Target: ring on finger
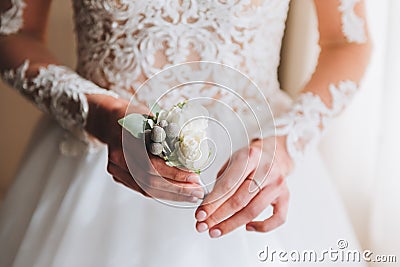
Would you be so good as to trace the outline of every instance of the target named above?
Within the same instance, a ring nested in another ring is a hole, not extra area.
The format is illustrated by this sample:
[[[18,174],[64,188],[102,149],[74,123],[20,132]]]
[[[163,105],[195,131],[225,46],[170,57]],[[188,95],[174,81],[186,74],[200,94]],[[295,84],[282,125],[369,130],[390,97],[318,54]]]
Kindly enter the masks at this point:
[[[246,180],[250,180],[250,181],[254,182],[254,183],[257,187],[259,190],[260,192],[262,189],[262,188],[258,182],[254,179],[248,178],[246,178]]]

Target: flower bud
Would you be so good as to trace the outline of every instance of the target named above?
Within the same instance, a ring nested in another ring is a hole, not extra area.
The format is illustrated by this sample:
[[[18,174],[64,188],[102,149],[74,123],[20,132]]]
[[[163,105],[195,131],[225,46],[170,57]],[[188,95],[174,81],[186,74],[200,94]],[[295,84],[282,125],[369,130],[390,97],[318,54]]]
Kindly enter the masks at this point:
[[[153,142],[160,143],[164,141],[166,137],[166,133],[162,127],[158,126],[154,126],[151,133],[151,139]]]
[[[168,126],[168,122],[165,120],[161,120],[159,124],[160,127],[164,128]]]
[[[170,123],[166,128],[165,126],[165,131],[168,138],[174,138],[178,136],[179,134],[179,128],[177,124],[175,123]]]
[[[163,145],[160,143],[151,143],[150,146],[150,153],[157,156],[161,154],[163,150]]]

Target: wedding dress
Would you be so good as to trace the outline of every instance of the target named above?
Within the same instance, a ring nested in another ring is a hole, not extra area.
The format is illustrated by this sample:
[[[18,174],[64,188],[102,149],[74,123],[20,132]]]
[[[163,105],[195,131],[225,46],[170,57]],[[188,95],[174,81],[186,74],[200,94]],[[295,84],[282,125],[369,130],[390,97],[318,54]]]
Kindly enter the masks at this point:
[[[39,125],[13,184],[6,197],[1,211],[0,228],[0,266],[255,266],[287,266],[310,266],[309,262],[280,261],[276,257],[271,263],[271,254],[266,261],[265,256],[272,251],[315,250],[320,257],[324,250],[335,249],[343,252],[343,242],[353,249],[358,249],[358,243],[341,200],[332,183],[316,148],[311,149],[287,179],[291,194],[288,221],[277,230],[266,234],[246,232],[244,226],[219,239],[212,239],[195,231],[194,209],[174,207],[142,196],[115,182],[107,172],[107,148],[101,144],[91,151],[82,149],[83,144],[53,121],[46,118]],[[269,102],[271,114],[278,116],[288,110],[293,101],[278,87],[277,70],[289,0],[243,1],[238,0],[214,1],[152,1],[73,0],[78,41],[78,75],[103,88],[108,88],[120,96],[128,99],[149,77],[171,66],[188,61],[218,62],[241,71],[258,86]],[[151,104],[164,90],[153,86],[143,86],[137,96],[138,101]],[[174,104],[199,92],[192,89],[185,93],[170,93],[163,104]],[[362,263],[331,261],[325,259],[320,265],[342,265],[354,266]],[[247,144],[244,140],[234,143],[233,150]],[[268,208],[258,217],[264,219],[272,213]],[[226,96],[225,101],[235,107],[234,100]],[[212,96],[219,92],[210,90],[202,93]],[[248,95],[248,102],[257,101],[257,97]],[[216,172],[221,165],[216,164],[210,172]],[[157,82],[167,82],[165,76]],[[219,143],[227,142],[220,138]]]

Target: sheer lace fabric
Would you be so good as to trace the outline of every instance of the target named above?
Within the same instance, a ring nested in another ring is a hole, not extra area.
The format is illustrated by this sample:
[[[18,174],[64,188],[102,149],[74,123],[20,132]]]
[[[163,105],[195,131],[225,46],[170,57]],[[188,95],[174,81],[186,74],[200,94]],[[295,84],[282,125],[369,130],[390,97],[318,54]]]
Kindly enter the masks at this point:
[[[108,88],[129,100],[134,93],[137,101],[144,103],[154,103],[156,97],[161,95],[171,86],[171,77],[162,77],[157,86],[149,86],[144,90],[137,90],[146,80],[163,69],[176,64],[197,60],[218,62],[239,70],[245,74],[259,86],[264,95],[270,102],[275,115],[281,114],[278,107],[282,102],[289,103],[280,90],[277,75],[279,57],[289,0],[216,0],[212,1],[182,0],[161,1],[157,0],[73,0],[78,41],[78,72],[83,78],[72,72],[65,76],[66,69],[59,67],[50,67],[45,75],[43,71],[35,81],[39,83],[66,86],[71,86],[59,77],[67,77],[74,82],[73,89],[64,94],[57,93],[55,102],[34,100],[43,109],[53,114],[65,128],[71,129],[84,124],[87,106],[82,95],[91,90],[106,93],[99,87]],[[278,117],[276,133],[280,135],[288,134],[288,149],[295,158],[325,128],[325,123],[351,94],[344,93],[346,88],[354,88],[348,81],[337,88],[332,84],[331,93],[335,99],[332,110],[327,109],[318,97],[308,94],[300,96],[289,113]],[[216,86],[194,86],[189,90],[176,90],[165,95],[162,102],[167,106],[194,95],[225,99],[237,112],[243,110],[242,103]],[[359,0],[342,0],[339,9],[342,13],[343,31],[349,42],[361,42],[365,40],[364,23],[354,12],[355,7]],[[248,86],[234,88],[239,95],[245,98],[257,111],[257,106],[262,106],[266,102],[260,100],[260,95],[249,93]],[[22,1],[13,0],[14,24],[22,24],[22,10],[24,5]],[[19,81],[19,88],[27,87],[42,98],[43,92]],[[194,72],[189,69],[180,73],[182,80],[189,80]],[[65,101],[71,100],[78,115],[72,115],[69,104],[67,109]],[[16,72],[22,73],[23,67]]]
[[[17,32],[22,28],[23,24],[23,11],[26,5],[24,1],[22,0],[11,0],[11,8],[4,12],[5,13],[0,14],[0,34],[9,35],[7,34],[12,34]]]
[[[362,43],[366,42],[367,38],[365,30],[365,21],[355,13],[355,9],[356,5],[360,3],[360,0],[341,0],[341,5],[340,3],[339,9],[342,14],[342,30],[346,38],[349,42]]]
[[[61,126],[68,130],[76,136],[85,141],[88,141],[87,136],[83,130],[86,124],[89,108],[85,94],[105,94],[115,97],[119,97],[115,93],[101,88],[89,81],[81,77],[72,70],[62,66],[50,65],[40,68],[38,75],[32,78],[28,79],[26,73],[29,67],[29,61],[25,61],[23,65],[15,69],[4,71],[1,76],[6,82],[18,90],[22,94],[29,98],[43,111],[50,114],[59,122]],[[67,152],[66,146],[62,144],[63,151]]]
[[[351,81],[343,81],[337,85],[331,84],[329,89],[332,99],[331,107],[327,107],[323,102],[320,97],[311,93],[304,93],[300,95],[293,105],[289,112],[275,119],[275,125],[276,129],[275,134],[278,136],[287,136],[287,149],[294,162],[301,160],[308,150],[318,142],[329,121],[340,113],[349,103],[358,89],[357,84]]]
[[[94,81],[101,86],[109,88],[128,98],[145,80],[161,70],[176,64],[196,60],[219,62],[237,69],[248,75],[268,95],[280,89],[277,79],[277,67],[279,63],[279,54],[285,23],[289,0],[252,1],[248,0],[221,0],[209,1],[187,0],[158,1],[154,0],[121,1],[105,0],[94,1],[84,0],[74,0],[75,18],[78,36],[79,54],[78,72],[84,77]],[[155,89],[150,88],[139,97],[143,100],[152,96]],[[181,94],[177,91],[171,98],[175,99]],[[167,76],[164,84],[169,83]]]

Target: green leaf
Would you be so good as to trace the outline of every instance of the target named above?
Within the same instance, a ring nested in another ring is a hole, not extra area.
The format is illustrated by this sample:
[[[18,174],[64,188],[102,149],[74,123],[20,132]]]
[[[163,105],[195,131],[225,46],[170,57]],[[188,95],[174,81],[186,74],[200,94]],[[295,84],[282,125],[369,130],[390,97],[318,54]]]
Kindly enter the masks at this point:
[[[186,99],[185,101],[178,103],[176,106],[180,108],[181,110],[185,104],[187,104],[188,101]]]
[[[123,118],[118,121],[119,124],[124,128],[130,132],[134,137],[139,138],[140,138],[144,131],[144,126],[145,118],[143,115],[134,113],[130,114]]]

